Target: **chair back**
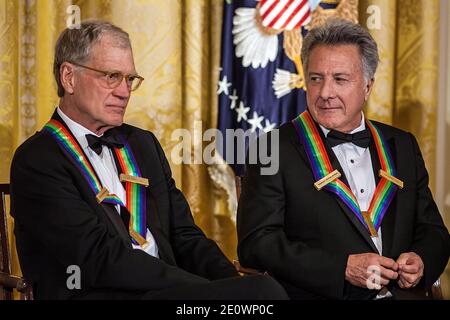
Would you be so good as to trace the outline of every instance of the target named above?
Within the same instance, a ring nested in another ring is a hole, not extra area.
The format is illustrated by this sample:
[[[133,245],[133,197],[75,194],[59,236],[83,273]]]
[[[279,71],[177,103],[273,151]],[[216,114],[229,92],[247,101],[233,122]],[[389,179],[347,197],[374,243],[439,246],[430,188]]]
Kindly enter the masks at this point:
[[[6,196],[10,194],[10,184],[0,184],[0,300],[12,300],[14,296],[13,293],[15,288],[20,294],[20,300],[32,300],[32,288],[23,278],[12,275],[11,260],[11,254],[9,246],[6,200]]]

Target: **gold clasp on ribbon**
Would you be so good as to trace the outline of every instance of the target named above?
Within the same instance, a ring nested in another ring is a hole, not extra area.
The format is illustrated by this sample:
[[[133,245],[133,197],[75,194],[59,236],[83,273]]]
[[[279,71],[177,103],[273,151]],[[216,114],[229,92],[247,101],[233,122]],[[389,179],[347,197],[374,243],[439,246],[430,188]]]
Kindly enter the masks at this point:
[[[104,186],[101,191],[96,195],[97,202],[100,203],[109,195],[109,191]]]
[[[315,188],[319,191],[325,186],[331,182],[341,177],[341,173],[336,169],[335,170],[331,172],[331,173],[314,183]]]
[[[149,180],[146,178],[139,177],[130,175],[128,175],[121,173],[119,177],[121,182],[125,181],[128,182],[139,184],[144,186],[147,187],[149,186]]]
[[[361,213],[369,229],[369,231],[372,237],[378,237],[378,235],[377,231],[376,231],[372,221],[370,218],[368,211],[361,211]]]
[[[403,181],[400,180],[393,176],[389,174],[385,171],[381,169],[379,171],[379,176],[384,178],[390,181],[396,185],[401,189],[403,189],[404,185]]]
[[[130,228],[129,231],[130,234],[133,239],[136,240],[141,247],[143,249],[147,248],[149,244],[147,240],[144,238],[137,232],[132,228]]]

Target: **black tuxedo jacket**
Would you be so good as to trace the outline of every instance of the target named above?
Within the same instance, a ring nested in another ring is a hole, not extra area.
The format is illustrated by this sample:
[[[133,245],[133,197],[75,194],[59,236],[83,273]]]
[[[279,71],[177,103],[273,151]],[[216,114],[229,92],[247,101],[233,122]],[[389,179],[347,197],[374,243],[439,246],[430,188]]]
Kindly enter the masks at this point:
[[[325,190],[317,191],[313,185],[315,181],[305,150],[299,139],[292,123],[287,123],[279,128],[279,171],[274,175],[260,175],[262,163],[248,164],[239,204],[237,221],[238,233],[238,252],[241,265],[267,271],[284,285],[291,298],[371,298],[375,292],[355,287],[345,281],[345,271],[348,255],[357,253],[378,252],[367,231],[346,205],[333,194]],[[397,192],[382,222],[382,237],[383,255],[395,259],[403,252],[414,251],[422,258],[425,268],[423,285],[430,287],[443,271],[448,261],[450,244],[449,236],[428,187],[428,175],[417,142],[411,134],[380,123],[375,123],[386,139],[393,154],[398,178],[404,182],[404,188]],[[379,180],[378,173],[380,166],[373,140],[370,148],[376,184]],[[338,161],[330,147],[325,145],[334,169],[338,169],[343,175],[340,179],[347,183]]]
[[[15,220],[15,232],[20,262],[24,276],[32,282],[36,299],[94,298],[138,298],[144,293],[193,284],[197,284],[237,275],[233,266],[212,240],[208,239],[195,224],[187,202],[172,178],[168,162],[156,137],[150,132],[124,124],[111,130],[122,134],[131,146],[143,177],[148,178],[151,185],[147,188],[147,217],[148,227],[154,236],[158,246],[160,259],[151,256],[139,250],[132,249],[130,237],[123,221],[113,205],[97,203],[95,195],[79,171],[50,135],[41,131],[37,133],[18,148],[13,159],[11,174],[11,210]],[[69,290],[66,283],[71,274],[67,268],[72,265],[79,266],[81,273],[81,289]],[[64,124],[55,111],[54,118]]]

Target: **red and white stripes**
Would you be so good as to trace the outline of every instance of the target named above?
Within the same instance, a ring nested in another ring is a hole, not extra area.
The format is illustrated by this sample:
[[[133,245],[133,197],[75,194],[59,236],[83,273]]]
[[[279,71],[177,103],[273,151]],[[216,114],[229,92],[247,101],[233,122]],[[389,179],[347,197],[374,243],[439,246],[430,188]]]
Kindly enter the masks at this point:
[[[278,30],[291,30],[295,28],[298,28],[310,22],[311,18],[311,12],[308,0],[260,0],[260,6],[259,13],[262,19],[262,26]]]

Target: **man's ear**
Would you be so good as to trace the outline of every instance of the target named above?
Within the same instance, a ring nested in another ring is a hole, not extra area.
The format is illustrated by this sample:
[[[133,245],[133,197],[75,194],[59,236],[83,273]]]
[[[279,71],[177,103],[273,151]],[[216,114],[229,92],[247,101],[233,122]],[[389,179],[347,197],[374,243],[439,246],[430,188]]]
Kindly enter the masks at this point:
[[[74,93],[74,83],[75,85],[74,73],[75,67],[71,64],[67,62],[64,62],[60,67],[60,77],[61,83],[64,88],[65,92],[66,92],[71,95]]]
[[[365,88],[365,101],[367,101],[368,100],[370,95],[373,88],[374,80],[374,78],[372,78],[368,80]]]

